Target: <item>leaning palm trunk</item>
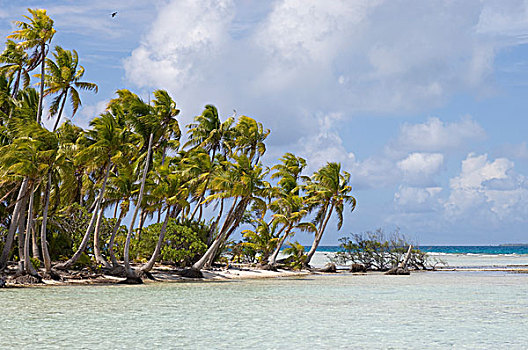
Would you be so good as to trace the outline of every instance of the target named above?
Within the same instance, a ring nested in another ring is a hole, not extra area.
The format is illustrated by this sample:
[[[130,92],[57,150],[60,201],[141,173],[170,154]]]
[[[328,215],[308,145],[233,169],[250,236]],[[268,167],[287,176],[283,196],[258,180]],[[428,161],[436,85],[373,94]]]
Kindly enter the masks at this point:
[[[130,242],[132,233],[137,215],[138,214],[143,197],[144,188],[149,165],[150,157],[152,149],[153,137],[153,133],[151,133],[149,139],[148,149],[140,187],[140,191],[136,205],[127,234],[124,250],[123,258],[127,277],[135,278],[136,276],[134,270],[131,268],[130,263],[129,255],[130,251]]]
[[[0,270],[2,270],[6,267],[11,251],[14,239],[14,235],[18,225],[20,215],[22,210],[25,205],[25,198],[28,182],[28,178],[24,178],[22,183],[18,194],[17,199],[13,212],[12,216],[11,221],[5,243],[0,260]]]
[[[26,273],[33,275],[38,275],[34,268],[30,259],[30,238],[31,232],[33,228],[33,211],[34,197],[33,184],[30,188],[30,194],[28,210],[25,238],[24,247],[24,269]]]
[[[40,87],[40,91],[38,103],[37,117],[37,121],[40,125],[41,121],[42,109],[44,91],[45,67],[46,54],[45,50],[46,48],[46,44],[42,42],[41,47],[42,60],[41,65],[41,72],[40,76],[41,78]]]
[[[280,239],[278,243],[276,248],[271,256],[269,257],[268,262],[269,265],[274,266],[276,265],[276,261],[279,253],[285,241],[289,235],[291,230],[291,228],[289,225],[288,228],[284,234]]]
[[[161,228],[159,238],[157,244],[153,253],[149,261],[140,268],[140,271],[145,272],[149,272],[153,267],[161,251],[162,245],[163,244],[167,226],[169,219],[173,216],[171,212],[171,208],[169,207],[166,214],[165,219]]]
[[[28,196],[26,196],[21,200],[23,201],[22,210],[20,213],[18,220],[17,236],[18,242],[18,250],[19,256],[18,269],[19,273],[24,271],[24,259],[25,255],[24,250],[24,243],[25,227],[26,221]]]
[[[240,223],[244,212],[250,199],[242,199],[236,206],[233,211],[233,206],[230,211],[218,235],[201,259],[191,267],[196,270],[200,270],[205,267],[208,267],[212,262],[221,246],[229,236],[232,232]]]
[[[57,117],[57,119],[55,123],[53,128],[53,132],[55,132],[59,124],[59,122],[61,118],[66,100],[67,98],[68,88],[67,88],[64,93],[64,97],[58,114]]]
[[[327,224],[330,218],[333,211],[334,205],[335,204],[332,204],[325,218],[319,230],[316,234],[314,241],[310,250],[307,255],[306,260],[304,264],[308,266],[320,242],[324,232]]]
[[[41,231],[41,243],[43,260],[46,273],[50,274],[51,270],[51,261],[47,245],[47,226],[46,228],[47,222],[49,205],[51,186],[52,179],[51,172],[48,172],[48,177],[46,185],[44,201],[43,216]]]
[[[94,231],[94,253],[96,260],[97,263],[101,264],[106,268],[110,268],[111,266],[110,265],[102,255],[102,253],[100,247],[100,241],[99,237],[102,219],[104,215],[104,208],[100,207],[99,212],[97,214],[97,218]]]
[[[109,243],[109,252],[111,261],[114,268],[118,266],[119,264],[115,256],[115,253],[113,249],[117,232],[120,226],[122,220],[125,215],[125,211],[121,210],[119,217],[113,229],[111,237]]]
[[[94,226],[95,221],[103,198],[110,169],[111,164],[109,159],[105,171],[105,175],[100,193],[96,200],[96,204],[92,216],[85,234],[81,243],[78,249],[75,253],[70,259],[63,263],[54,266],[59,269],[67,269],[71,267],[80,257],[86,248],[90,237],[91,232]]]

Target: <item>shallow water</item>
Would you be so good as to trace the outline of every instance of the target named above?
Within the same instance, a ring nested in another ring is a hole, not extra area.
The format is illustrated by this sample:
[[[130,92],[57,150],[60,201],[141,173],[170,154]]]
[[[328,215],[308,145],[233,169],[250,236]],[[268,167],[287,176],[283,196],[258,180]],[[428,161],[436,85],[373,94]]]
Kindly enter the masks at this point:
[[[528,339],[528,275],[499,272],[427,272],[409,276],[359,275],[330,275],[291,279],[273,279],[221,282],[152,284],[140,286],[82,286],[10,289],[0,291],[0,310],[3,320],[0,330],[1,348],[56,349],[60,348],[111,349],[181,348],[186,349],[277,349],[281,348],[344,349],[443,349],[447,348],[488,349],[525,349]]]

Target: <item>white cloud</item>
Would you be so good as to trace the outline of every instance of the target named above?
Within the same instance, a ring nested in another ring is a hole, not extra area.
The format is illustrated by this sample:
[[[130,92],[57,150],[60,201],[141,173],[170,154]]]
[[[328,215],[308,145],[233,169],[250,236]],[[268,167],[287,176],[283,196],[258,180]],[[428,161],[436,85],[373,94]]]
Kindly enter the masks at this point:
[[[425,123],[415,124],[404,124],[401,128],[397,139],[388,146],[388,152],[400,152],[417,151],[428,152],[445,151],[459,149],[463,145],[467,144],[472,141],[476,141],[485,138],[486,134],[482,127],[475,121],[467,116],[458,122],[446,123],[435,117],[428,119]]]
[[[303,135],[318,133],[317,123],[305,123],[305,116],[319,110],[324,116],[333,110],[341,113],[345,121],[359,111],[388,114],[416,111],[441,105],[449,96],[461,91],[478,94],[494,85],[488,81],[497,50],[497,40],[482,32],[491,24],[480,17],[487,5],[476,2],[423,3],[384,1],[354,1],[278,0],[266,6],[259,4],[255,13],[241,2],[201,0],[197,1],[168,1],[161,7],[149,31],[125,63],[127,78],[141,88],[168,88],[184,109],[199,108],[206,102],[213,102],[221,108],[244,110],[262,120],[273,129],[291,128],[290,132],[272,136],[273,142],[295,142]],[[251,18],[242,24],[241,18]],[[435,150],[425,149],[420,151],[430,152]]]
[[[517,174],[514,170],[514,164],[511,160],[504,158],[498,158],[489,162],[487,155],[481,155],[469,154],[462,164],[462,168],[459,175],[450,180],[450,195],[445,205],[446,217],[456,220],[462,217],[487,222],[497,223],[503,221],[526,221],[528,217],[528,181],[523,175]]]
[[[414,213],[427,212],[439,209],[440,202],[439,195],[442,191],[442,187],[418,187],[400,186],[394,196],[394,200],[397,211],[408,213]]]
[[[404,182],[415,184],[429,184],[432,180],[433,176],[437,175],[442,169],[444,161],[444,157],[443,154],[437,153],[420,153],[416,152],[410,154],[404,159],[396,163],[398,167],[404,173]]]

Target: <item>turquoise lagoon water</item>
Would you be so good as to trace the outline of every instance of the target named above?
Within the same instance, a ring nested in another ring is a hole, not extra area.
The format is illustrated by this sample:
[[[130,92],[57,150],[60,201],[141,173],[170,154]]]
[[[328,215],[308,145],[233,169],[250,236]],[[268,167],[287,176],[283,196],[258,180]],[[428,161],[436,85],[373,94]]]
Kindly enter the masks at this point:
[[[0,290],[0,312],[2,319],[0,330],[0,348],[17,349],[251,349],[526,349],[528,344],[528,275],[502,272],[421,272],[406,276],[387,276],[379,274],[357,275],[319,275],[299,278],[190,283],[158,283],[139,286],[80,286],[10,289]]]

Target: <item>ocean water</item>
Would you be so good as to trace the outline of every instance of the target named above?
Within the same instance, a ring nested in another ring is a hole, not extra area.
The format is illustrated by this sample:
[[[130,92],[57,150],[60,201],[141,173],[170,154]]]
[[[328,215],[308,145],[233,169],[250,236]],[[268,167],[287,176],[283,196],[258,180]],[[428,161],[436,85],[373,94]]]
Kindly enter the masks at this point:
[[[405,276],[387,276],[380,274],[356,275],[318,275],[299,278],[282,278],[220,282],[180,283],[157,283],[138,286],[80,286],[10,289],[0,290],[0,312],[3,321],[0,330],[0,348],[7,349],[307,349],[526,349],[528,342],[528,275],[499,272],[423,272]]]
[[[435,260],[440,262],[437,267],[464,269],[516,269],[520,267],[528,269],[528,247],[524,246],[420,246],[420,249],[430,254],[431,261]],[[313,264],[316,268],[324,266],[335,252],[340,251],[340,247],[336,246],[321,246],[318,250],[318,256],[314,257]]]

